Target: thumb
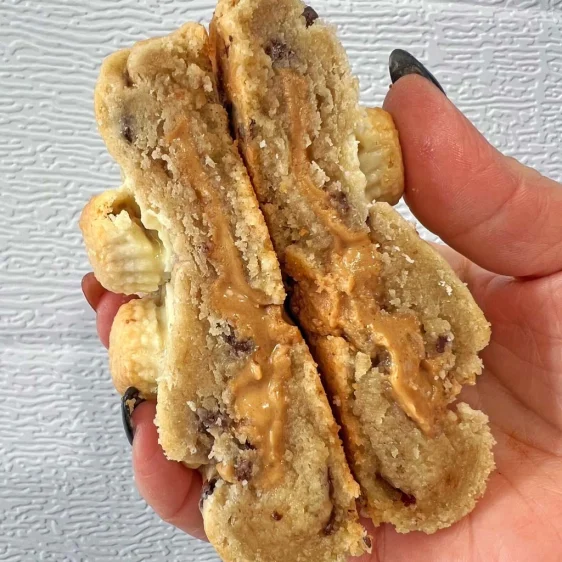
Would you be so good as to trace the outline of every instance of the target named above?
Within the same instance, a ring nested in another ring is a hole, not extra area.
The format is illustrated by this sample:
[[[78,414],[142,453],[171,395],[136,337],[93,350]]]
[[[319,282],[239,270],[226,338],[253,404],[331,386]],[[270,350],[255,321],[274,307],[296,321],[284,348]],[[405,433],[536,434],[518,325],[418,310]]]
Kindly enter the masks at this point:
[[[445,242],[482,267],[499,274],[515,276],[543,276],[562,270],[562,186],[498,152],[476,129],[432,82],[418,75],[406,75],[394,84],[385,101],[384,108],[391,113],[399,130],[406,174],[406,201],[415,215],[427,228],[441,237]]]

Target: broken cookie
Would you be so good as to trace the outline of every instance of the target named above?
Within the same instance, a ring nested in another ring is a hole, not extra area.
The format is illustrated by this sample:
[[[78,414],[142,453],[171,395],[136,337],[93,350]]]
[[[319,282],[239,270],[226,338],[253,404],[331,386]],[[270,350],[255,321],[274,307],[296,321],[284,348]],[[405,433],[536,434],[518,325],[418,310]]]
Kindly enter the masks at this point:
[[[364,508],[375,524],[390,522],[401,532],[420,530],[429,534],[454,523],[473,509],[493,468],[492,439],[486,416],[464,404],[453,404],[463,385],[474,383],[482,368],[478,353],[489,343],[490,327],[468,291],[445,263],[387,203],[394,203],[402,196],[403,180],[397,134],[390,117],[381,110],[363,110],[358,104],[358,90],[344,51],[331,28],[317,18],[298,0],[220,0],[211,27],[214,65],[234,120],[234,131],[252,129],[252,135],[239,136],[239,143],[286,279],[290,307],[311,346],[339,418],[351,467],[362,489]]]
[[[285,297],[278,261],[245,168],[230,134],[227,114],[220,102],[209,55],[208,35],[202,26],[190,23],[168,37],[144,41],[105,60],[96,89],[96,115],[101,134],[123,173],[123,186],[96,197],[85,207],[80,223],[95,275],[108,290],[140,296],[120,307],[109,338],[112,376],[119,393],[134,385],[144,398],[157,398],[157,423],[162,447],[169,458],[200,470],[206,480],[200,502],[207,535],[224,560],[235,562],[343,561],[365,551],[364,530],[359,523],[354,500],[360,492],[349,471],[334,419],[314,363],[299,331],[282,310]],[[290,53],[279,49],[276,56],[290,65]]]

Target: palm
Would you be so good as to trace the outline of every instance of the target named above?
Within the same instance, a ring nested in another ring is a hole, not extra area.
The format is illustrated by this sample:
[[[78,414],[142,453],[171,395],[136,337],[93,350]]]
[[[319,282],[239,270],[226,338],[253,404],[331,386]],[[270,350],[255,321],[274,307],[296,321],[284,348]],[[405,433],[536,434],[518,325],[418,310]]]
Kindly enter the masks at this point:
[[[477,385],[463,393],[462,399],[488,413],[497,443],[495,450],[497,469],[491,476],[486,494],[469,516],[452,527],[429,537],[420,533],[400,535],[387,525],[375,530],[374,552],[366,560],[373,562],[429,561],[433,562],[527,560],[559,560],[562,537],[562,395],[562,303],[553,297],[562,289],[562,274],[524,282],[488,273],[450,253],[449,257],[467,282],[493,326],[492,342],[483,355],[486,368]]]

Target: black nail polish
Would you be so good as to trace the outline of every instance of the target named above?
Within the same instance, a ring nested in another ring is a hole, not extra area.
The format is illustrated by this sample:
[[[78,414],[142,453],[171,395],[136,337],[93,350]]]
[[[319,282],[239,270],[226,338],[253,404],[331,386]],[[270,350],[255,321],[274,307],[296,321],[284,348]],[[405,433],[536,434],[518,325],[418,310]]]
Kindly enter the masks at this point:
[[[417,74],[429,80],[446,95],[444,90],[432,73],[427,70],[427,68],[412,55],[406,51],[401,49],[396,49],[391,54],[389,60],[389,67],[392,83],[396,83],[401,77],[411,74]]]
[[[136,407],[140,404],[145,401],[140,395],[139,390],[134,387],[129,387],[122,397],[121,406],[123,426],[129,443],[132,445],[134,436],[134,432],[131,417]]]

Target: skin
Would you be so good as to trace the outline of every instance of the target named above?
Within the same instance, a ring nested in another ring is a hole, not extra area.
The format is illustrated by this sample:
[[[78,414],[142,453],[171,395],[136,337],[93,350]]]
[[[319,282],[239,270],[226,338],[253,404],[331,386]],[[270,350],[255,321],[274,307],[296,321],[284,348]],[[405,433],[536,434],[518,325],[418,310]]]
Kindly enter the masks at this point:
[[[438,247],[468,286],[493,327],[492,341],[482,355],[486,370],[476,386],[463,391],[462,399],[488,413],[494,437],[497,469],[489,479],[488,491],[471,514],[452,527],[429,536],[418,533],[399,535],[388,524],[375,529],[367,524],[373,539],[373,552],[353,561],[370,562],[459,562],[531,560],[559,561],[562,538],[562,186],[500,153],[490,145],[442,93],[426,79],[412,75],[400,79],[390,90],[383,107],[393,115],[401,137],[406,171],[406,202],[420,221],[449,245]],[[136,484],[143,497],[161,518],[195,537],[205,538],[198,504],[201,482],[198,473],[166,460],[156,438],[154,403],[142,403],[132,416],[135,429],[133,460]],[[99,336],[106,347],[112,320],[126,297],[105,292],[90,273],[83,282],[85,296],[96,311]]]

